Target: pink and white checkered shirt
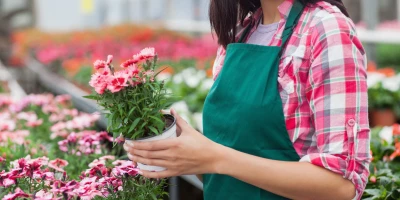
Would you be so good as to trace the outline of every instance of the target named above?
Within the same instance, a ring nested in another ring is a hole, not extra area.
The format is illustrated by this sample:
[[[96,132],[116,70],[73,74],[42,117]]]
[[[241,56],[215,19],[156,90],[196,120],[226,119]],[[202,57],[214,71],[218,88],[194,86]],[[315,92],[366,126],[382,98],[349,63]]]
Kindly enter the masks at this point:
[[[366,56],[361,43],[357,37],[355,27],[352,21],[340,12],[338,8],[326,2],[322,1],[311,7],[306,7],[280,61],[278,78],[280,94],[282,98],[287,130],[294,146],[302,161],[308,162],[335,172],[350,180],[355,184],[357,191],[356,199],[360,199],[367,183],[369,174],[370,152],[370,133],[368,117],[368,108],[366,62]],[[287,16],[293,4],[293,0],[287,0],[279,6],[281,18],[277,32],[268,46],[281,46],[281,34],[282,34]],[[215,80],[223,66],[226,52],[224,48],[220,46],[213,70]],[[254,25],[262,15],[261,9],[245,20],[245,25],[253,26],[251,33],[257,29]],[[239,37],[244,28],[239,27]]]

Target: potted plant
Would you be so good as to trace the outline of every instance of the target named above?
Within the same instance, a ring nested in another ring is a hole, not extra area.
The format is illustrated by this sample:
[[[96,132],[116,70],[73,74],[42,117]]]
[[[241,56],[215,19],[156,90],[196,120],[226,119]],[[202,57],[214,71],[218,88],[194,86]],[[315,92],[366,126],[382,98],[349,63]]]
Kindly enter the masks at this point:
[[[370,120],[372,126],[390,126],[396,123],[396,119],[400,114],[400,91],[393,91],[385,88],[381,82],[379,82],[373,86],[368,89],[369,102],[370,112]]]
[[[92,76],[89,85],[94,88],[95,93],[85,98],[95,99],[103,109],[108,120],[107,130],[112,132],[115,138],[121,135],[127,140],[153,141],[176,137],[176,119],[171,115],[162,113],[162,111],[172,104],[172,98],[167,92],[163,81],[156,80],[158,73],[155,72],[157,61],[157,57],[154,48],[146,48],[128,60],[121,64],[121,70],[117,71],[111,63],[113,58],[110,54],[107,61],[97,60],[94,64],[96,71]],[[156,166],[145,165],[138,163],[139,168],[152,171],[161,171],[166,169]]]

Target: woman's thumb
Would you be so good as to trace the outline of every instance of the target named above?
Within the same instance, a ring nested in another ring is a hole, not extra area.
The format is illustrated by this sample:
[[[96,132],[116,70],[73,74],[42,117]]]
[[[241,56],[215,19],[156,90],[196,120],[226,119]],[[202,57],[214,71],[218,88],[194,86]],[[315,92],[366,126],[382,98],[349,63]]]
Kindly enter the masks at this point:
[[[178,126],[182,129],[183,128],[187,126],[188,125],[186,121],[180,116],[179,115],[174,109],[171,109],[171,114],[175,117],[177,125]]]

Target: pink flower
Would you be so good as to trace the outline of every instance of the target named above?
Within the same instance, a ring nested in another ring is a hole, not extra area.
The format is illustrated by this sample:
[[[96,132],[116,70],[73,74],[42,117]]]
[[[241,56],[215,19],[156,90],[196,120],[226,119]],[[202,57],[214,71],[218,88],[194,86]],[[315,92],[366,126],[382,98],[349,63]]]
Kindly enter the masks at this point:
[[[106,63],[107,65],[111,65],[111,63],[113,59],[113,55],[108,55],[107,58],[107,62]]]
[[[118,72],[116,72],[113,77],[110,81],[108,87],[107,85],[107,89],[111,91],[113,93],[119,92],[120,91],[126,87],[130,85],[126,84],[128,83],[128,78],[130,77],[126,74],[120,71]]]
[[[15,191],[15,193],[6,195],[7,196],[4,196],[3,200],[14,200],[18,198],[23,197],[27,198],[31,195],[29,195],[24,192],[19,188],[18,187]]]
[[[65,104],[70,102],[71,98],[71,96],[69,95],[64,94],[66,95],[60,95],[55,97],[55,101],[58,103]]]
[[[5,171],[0,172],[0,187],[6,187],[6,188],[12,185],[16,184],[16,179],[20,178],[21,177],[20,172],[19,170],[14,170],[14,169],[9,172],[5,172]]]
[[[95,166],[92,168],[85,171],[85,174],[88,175],[90,176],[88,177],[96,177],[94,176],[101,177],[106,176],[108,173],[108,169],[104,166],[106,165],[100,164],[96,166]]]
[[[106,163],[105,162],[106,160],[95,159],[95,160],[91,162],[88,166],[91,168],[101,165],[105,165]]]
[[[155,54],[155,49],[153,48],[147,48],[143,49],[140,53],[140,54],[144,59],[148,59],[154,57],[155,57],[156,53]]]
[[[115,160],[115,156],[110,155],[106,155],[101,157],[100,156],[99,160],[105,160],[103,161],[112,160],[110,161]]]
[[[11,131],[15,130],[16,126],[16,124],[14,120],[4,120],[0,121],[0,131]]]
[[[94,73],[96,74],[93,74],[89,83],[90,86],[93,87],[98,94],[102,94],[104,93],[106,88],[107,88],[109,77],[99,73]]]
[[[34,194],[33,199],[36,200],[55,200],[58,198],[53,198],[53,193],[44,191],[45,190],[42,190],[38,191],[38,192]]]
[[[6,159],[0,156],[0,163],[4,162]]]
[[[131,59],[127,60],[121,64],[122,69],[123,68],[127,68],[131,66],[136,66],[134,65],[138,62],[136,61],[138,60]]]
[[[43,119],[39,119],[40,120],[31,121],[29,121],[25,124],[29,127],[36,127],[42,125],[43,121]]]
[[[65,171],[61,168],[63,168],[68,165],[68,162],[66,160],[58,159],[58,158],[55,160],[53,160],[49,162],[48,167],[55,169],[55,170],[60,172],[64,172]]]
[[[126,175],[132,176],[136,176],[138,174],[139,170],[133,164],[131,165],[123,165],[117,166],[112,169],[112,174],[117,177],[120,177]]]
[[[117,160],[111,163],[114,165],[117,166],[134,166],[134,163],[132,161],[126,160]]]
[[[97,70],[99,70],[107,67],[107,62],[106,62],[102,60],[96,60],[93,65],[95,66],[93,67]]]

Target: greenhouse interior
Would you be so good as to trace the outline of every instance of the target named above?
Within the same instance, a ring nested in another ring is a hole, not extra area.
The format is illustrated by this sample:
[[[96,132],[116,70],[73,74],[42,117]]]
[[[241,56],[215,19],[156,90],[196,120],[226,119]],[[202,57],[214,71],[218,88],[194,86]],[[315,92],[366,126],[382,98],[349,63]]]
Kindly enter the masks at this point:
[[[229,141],[237,140],[263,142],[240,136],[223,136],[224,127],[240,122],[248,126],[263,121],[255,116],[275,115],[275,106],[248,105],[252,99],[268,100],[268,93],[260,99],[251,95],[263,92],[248,92],[259,88],[236,88],[250,79],[245,76],[253,70],[236,71],[244,78],[234,81],[226,79],[234,70],[225,69],[216,77],[223,41],[218,39],[225,24],[214,21],[224,16],[214,9],[229,1],[223,0],[0,0],[0,199],[33,199],[37,200],[80,199],[197,200],[204,199],[308,199],[346,199],[326,193],[326,196],[295,196],[305,194],[282,192],[291,180],[281,181],[279,190],[267,182],[286,175],[263,180],[246,174],[258,172],[250,160],[235,160],[241,165],[222,171],[229,171],[229,177],[217,174],[214,164],[200,159],[188,159],[187,155],[209,158],[216,146],[229,146]],[[314,147],[319,151],[330,155],[321,159],[329,159],[337,154],[343,159],[332,165],[347,165],[333,172],[326,170],[321,172],[308,165],[316,173],[329,173],[329,178],[345,177],[346,183],[356,182],[356,199],[381,200],[400,200],[400,0],[331,0],[324,3],[302,0],[301,2],[313,2],[322,9],[331,6],[328,2],[343,2],[350,16],[348,23],[352,21],[350,34],[362,43],[365,58],[354,58],[359,76],[343,84],[356,82],[357,86],[347,88],[345,93],[368,94],[341,98],[342,93],[332,98],[324,96],[310,100],[308,96],[316,86],[312,83],[299,87],[303,74],[322,73],[316,66],[314,71],[306,67],[307,63],[320,60],[291,55],[291,63],[302,62],[301,68],[290,75],[292,92],[283,108],[285,117],[292,107],[301,104],[307,106],[291,113],[297,117],[317,116],[291,125],[295,133],[289,131],[290,139],[301,158],[298,148]],[[312,128],[319,123],[318,116],[324,118],[324,131],[338,128],[333,121],[344,116],[333,112],[357,113],[355,131],[365,128],[367,135],[353,143],[342,142],[338,144],[328,140],[339,136],[305,138],[293,135],[301,134],[306,125],[308,133],[322,134]],[[343,50],[334,46],[329,51],[329,67],[335,68],[334,78],[322,83],[348,81],[335,60]],[[240,60],[247,55],[233,44],[227,50],[225,64]],[[363,144],[362,151],[345,158],[341,153],[330,151],[336,145],[343,145],[342,152]],[[331,95],[338,89],[331,84],[311,95]],[[247,110],[245,114],[250,118],[227,119],[232,115],[244,112],[244,108],[270,108],[266,110]],[[149,157],[175,150],[175,154],[168,161]],[[252,6],[277,1],[287,3],[301,0],[252,0]],[[294,54],[303,49],[301,56],[313,51],[313,46],[299,46]],[[348,71],[353,65],[344,66],[351,58],[343,58],[342,70]],[[318,101],[339,100],[338,102],[316,106]],[[324,38],[336,34],[326,26]],[[239,18],[237,7],[227,6],[225,12],[230,9]],[[273,125],[276,117],[268,116],[266,124]],[[357,102],[354,107],[340,107],[348,102]],[[317,8],[304,6],[302,13],[307,12]],[[235,29],[225,34],[234,40]],[[296,138],[304,139],[302,147],[295,143]],[[363,172],[347,171],[352,168],[365,168]],[[315,145],[321,142],[330,143],[330,147]],[[223,88],[232,88],[229,92],[218,94]],[[196,142],[182,144],[185,137]],[[299,34],[293,33],[292,37],[310,38]],[[240,151],[242,145],[253,146],[243,142],[236,150]],[[363,161],[355,155],[361,155],[368,159]],[[231,3],[240,5],[243,1],[237,0]],[[322,161],[321,167],[332,167]],[[262,130],[260,125],[249,130]],[[267,169],[265,177],[273,176]],[[255,83],[259,83],[257,76],[252,78]],[[235,157],[233,152],[223,156]],[[244,127],[237,125],[238,132]],[[287,46],[293,47],[290,39]],[[165,161],[172,164],[157,164]],[[310,171],[300,174],[315,174]],[[213,115],[226,115],[219,118]]]

